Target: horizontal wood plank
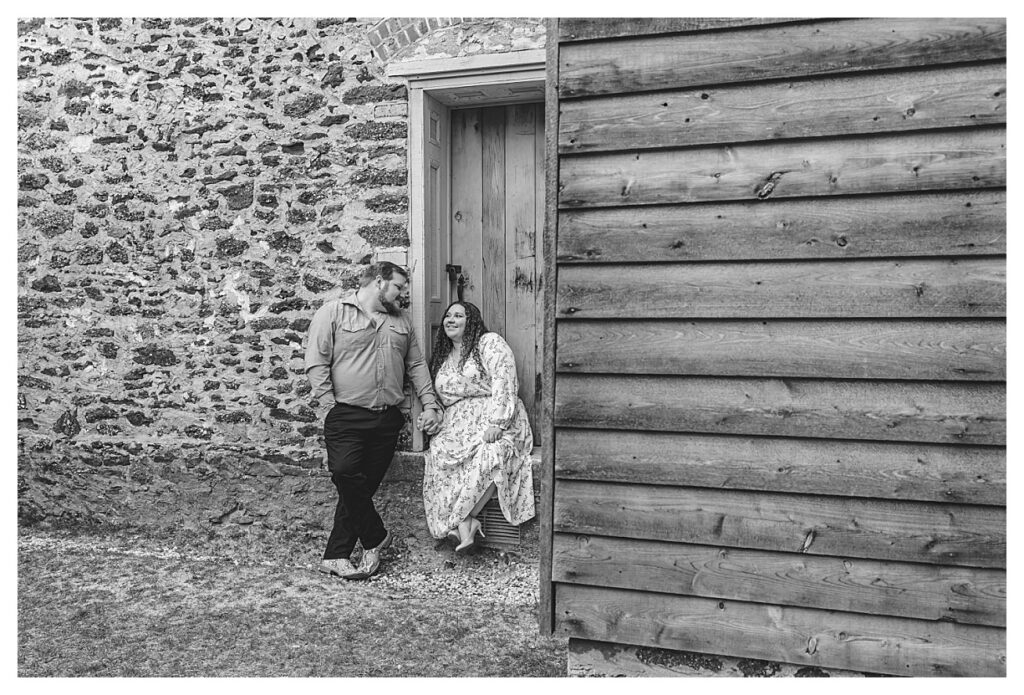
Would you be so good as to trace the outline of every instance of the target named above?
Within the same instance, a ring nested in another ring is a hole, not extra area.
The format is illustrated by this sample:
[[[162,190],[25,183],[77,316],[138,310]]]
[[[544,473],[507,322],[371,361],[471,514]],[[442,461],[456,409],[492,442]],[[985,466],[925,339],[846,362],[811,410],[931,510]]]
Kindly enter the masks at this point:
[[[567,672],[568,677],[693,677],[727,679],[755,677],[769,677],[785,681],[793,677],[865,678],[870,674],[842,669],[816,667],[772,661],[754,660],[720,654],[705,655],[689,651],[677,651],[617,643],[601,642],[571,637],[568,641]]]
[[[762,320],[638,321],[611,320],[562,322],[558,331],[557,367],[562,372],[591,373],[806,377],[885,379],[1002,381],[1006,380],[1006,326],[1004,320],[914,320],[884,321],[855,319],[842,321],[821,320],[811,321]]]
[[[608,42],[568,43],[559,46],[559,98],[671,89],[812,75],[821,75],[1002,59],[1006,56],[1006,18],[974,19],[952,18],[877,18],[873,19],[835,20],[689,35],[639,37]]]
[[[794,138],[879,133],[1006,123],[1006,63],[874,75],[862,75],[767,84],[717,87],[683,91],[647,93],[562,102],[559,123],[559,151],[566,154],[673,147]]]
[[[642,540],[657,540],[772,551],[972,567],[1006,568],[1006,510],[1001,507],[944,504],[781,493],[559,480],[554,512],[555,530],[565,533],[592,534]]]
[[[1004,445],[1006,432],[1006,390],[1004,384],[727,378],[701,377],[606,376],[561,374],[555,396],[555,422],[558,426],[635,430],[925,442],[949,444]]]
[[[1006,633],[1002,628],[857,614],[808,608],[788,607],[567,584],[555,584],[556,630],[559,635],[602,641],[742,657],[905,676],[1006,676]]]
[[[553,581],[812,608],[1006,627],[1006,572],[1000,569],[947,567],[914,563],[892,562],[737,549],[697,545],[556,533],[554,540]]]
[[[764,260],[995,254],[1006,253],[1006,193],[1002,190],[973,191],[775,200],[768,204],[739,202],[567,210],[559,213],[558,258],[559,263],[696,261],[705,260]]]
[[[1005,187],[1006,183],[1006,133],[1003,127],[978,128],[826,140],[815,139],[712,147],[628,152],[560,157],[560,207],[567,209],[617,206],[745,200],[755,202],[782,198]]]
[[[584,18],[564,18],[559,20],[558,31],[558,42],[564,42],[659,34],[690,32],[780,23],[794,20],[759,18],[721,18],[699,17],[689,18],[667,17],[629,18],[621,17],[605,18],[588,17]]]
[[[567,479],[833,495],[989,505],[1006,505],[1006,450],[1000,447],[975,447],[933,444],[773,438],[741,436],[593,430],[563,428],[558,430],[555,469],[558,478]]]
[[[1005,258],[969,258],[957,260],[935,259],[890,261],[874,260],[661,264],[635,265],[628,268],[612,265],[568,265],[559,267],[556,300],[558,318],[923,318],[930,317],[997,318],[1006,316],[1006,267]]]

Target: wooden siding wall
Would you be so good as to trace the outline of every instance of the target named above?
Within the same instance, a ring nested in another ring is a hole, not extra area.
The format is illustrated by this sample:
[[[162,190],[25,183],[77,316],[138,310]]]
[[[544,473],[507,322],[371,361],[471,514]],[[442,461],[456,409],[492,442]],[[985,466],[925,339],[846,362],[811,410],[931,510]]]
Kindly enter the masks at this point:
[[[557,159],[558,180],[554,317],[553,464],[550,567],[554,628],[566,636],[890,675],[1005,675],[1006,575],[1005,449],[1006,39],[1004,19],[661,20],[558,20],[556,29]]]

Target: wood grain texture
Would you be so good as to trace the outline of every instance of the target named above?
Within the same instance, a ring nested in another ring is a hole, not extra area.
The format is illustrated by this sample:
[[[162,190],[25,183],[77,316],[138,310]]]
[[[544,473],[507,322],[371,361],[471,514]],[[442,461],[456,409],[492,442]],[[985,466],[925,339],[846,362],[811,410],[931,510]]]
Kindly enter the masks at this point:
[[[535,255],[536,232],[535,223],[535,176],[538,169],[535,159],[537,130],[536,121],[537,104],[520,104],[505,107],[505,178],[507,195],[505,224],[507,239],[506,254],[509,259],[533,259]]]
[[[750,677],[784,679],[805,677],[864,678],[874,675],[862,672],[761,660],[755,660],[738,657],[633,645],[568,638],[567,673],[568,677],[691,677],[733,679]]]
[[[550,386],[550,521],[542,520],[542,553],[541,596],[560,634],[578,638],[836,669],[906,675],[1005,676],[1006,456],[1005,324],[1006,308],[1006,19],[906,18],[804,20],[744,27],[702,27],[664,18],[617,27],[611,20],[549,25],[549,73],[549,146],[562,148],[547,194],[557,193],[550,260],[546,377]]]
[[[622,17],[606,18],[564,18],[560,20],[559,43],[584,40],[590,40],[643,35],[689,32],[780,23],[794,20],[759,18],[713,18],[707,17],[685,18],[668,17],[646,18],[626,18]]]
[[[546,105],[539,105],[537,115],[537,132],[535,159],[540,164],[536,176],[536,234],[535,245],[536,259],[535,263],[536,273],[535,309],[537,322],[536,341],[534,347],[536,371],[534,378],[535,399],[531,422],[533,426],[535,446],[545,446],[543,429],[540,424],[545,416],[543,405],[544,388],[543,377],[543,366],[545,358],[546,342],[545,301],[546,289],[545,270],[548,264],[555,265],[555,255],[546,256],[544,232],[547,210],[547,168],[553,165],[546,160],[546,145],[548,137],[546,129]]]
[[[590,373],[805,377],[977,381],[1006,381],[1006,325],[1004,320],[919,320],[875,321],[856,319],[840,321],[741,320],[659,321],[566,321],[559,326],[557,369],[567,372]]]
[[[663,264],[634,265],[629,267],[565,265],[560,267],[556,311],[560,318],[922,318],[931,317],[998,318],[1006,315],[1005,258],[967,258],[956,260],[941,259],[820,261]]]
[[[482,184],[482,230],[483,280],[480,295],[475,298],[467,292],[465,299],[478,304],[487,327],[504,335],[506,329],[505,226],[506,188],[505,171],[505,107],[487,107],[481,111],[482,158],[481,180]]]
[[[879,18],[871,19],[836,20],[678,36],[638,37],[605,42],[567,43],[559,48],[559,96],[563,98],[672,89],[752,81],[1002,59],[1006,56],[1006,19]]]
[[[531,424],[536,423],[535,388],[537,369],[534,356],[537,340],[536,293],[537,286],[535,258],[536,238],[536,177],[538,173],[538,164],[535,159],[537,134],[536,119],[539,108],[536,104],[506,106],[505,147],[505,176],[506,190],[504,231],[505,235],[505,289],[506,306],[504,336],[514,354],[520,395],[526,407]]]
[[[556,393],[555,424],[560,426],[611,429],[757,435],[983,445],[1004,445],[1006,430],[1006,392],[1004,384],[818,380],[810,379],[768,379],[697,377],[609,376],[560,374]]]
[[[594,640],[734,656],[904,676],[1004,676],[1006,672],[1006,630],[994,627],[876,616],[807,608],[789,607],[564,584],[556,584],[556,631],[560,635]]]
[[[559,263],[700,261],[705,260],[761,260],[999,254],[1006,253],[1006,193],[1002,190],[972,191],[773,200],[770,204],[739,202],[567,210],[559,213],[558,259]]]
[[[466,280],[465,297],[478,303],[483,291],[482,234],[483,204],[481,178],[482,147],[480,109],[451,110],[451,237],[452,263],[462,267],[462,272]],[[451,299],[456,299],[456,286],[451,285]]]
[[[860,137],[827,141],[805,140],[672,150],[658,150],[562,157],[560,164],[560,207],[573,208],[744,200],[754,202],[780,198],[1004,187],[1006,183],[1006,133],[1003,127],[982,127],[969,129]]]
[[[557,433],[560,446],[555,458],[556,476],[566,479],[784,492],[987,505],[1006,505],[1006,450],[1000,447],[971,447],[959,445],[780,438],[740,436],[591,430],[560,428]]]
[[[557,534],[554,541],[553,581],[793,606],[1006,627],[1006,574],[1004,570],[942,566],[748,550],[686,544],[567,534]]]
[[[554,410],[555,360],[555,294],[557,266],[555,262],[558,228],[557,208],[558,156],[556,143],[558,128],[558,96],[557,92],[559,41],[547,41],[544,119],[544,209],[541,257],[551,260],[538,265],[542,270],[541,299],[544,309],[540,312],[543,324],[540,369],[542,375],[538,399],[541,410],[539,428],[542,463],[539,478],[537,514],[539,527],[538,571],[539,577],[538,608],[538,622],[540,634],[547,636],[554,631],[554,589],[551,581],[554,487],[554,454],[555,448],[553,414]],[[556,17],[545,18],[545,31],[547,36],[553,37],[558,35],[560,20]]]
[[[559,150],[564,153],[582,153],[857,134],[866,134],[1006,123],[1006,63],[894,73],[854,75],[778,83],[715,87],[681,91],[646,93],[563,102],[560,121]]]
[[[961,505],[780,493],[579,481],[559,479],[554,512],[554,527],[557,532],[609,536],[640,540],[657,540],[794,553],[971,567],[1006,568],[1006,510],[1001,507]]]

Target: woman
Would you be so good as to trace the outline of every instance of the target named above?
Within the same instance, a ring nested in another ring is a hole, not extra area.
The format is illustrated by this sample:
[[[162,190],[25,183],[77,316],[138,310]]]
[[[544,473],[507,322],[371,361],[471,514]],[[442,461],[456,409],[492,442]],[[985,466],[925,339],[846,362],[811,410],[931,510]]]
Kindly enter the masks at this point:
[[[518,384],[513,353],[503,338],[485,328],[479,309],[469,302],[458,301],[449,305],[435,339],[430,366],[436,392],[445,409],[442,423],[431,441],[426,455],[423,492],[428,528],[435,538],[449,537],[458,541],[456,551],[461,552],[473,546],[478,533],[483,536],[477,515],[495,491],[504,517],[511,525],[518,525],[534,516],[534,504],[531,458],[533,439],[524,405],[518,397]]]

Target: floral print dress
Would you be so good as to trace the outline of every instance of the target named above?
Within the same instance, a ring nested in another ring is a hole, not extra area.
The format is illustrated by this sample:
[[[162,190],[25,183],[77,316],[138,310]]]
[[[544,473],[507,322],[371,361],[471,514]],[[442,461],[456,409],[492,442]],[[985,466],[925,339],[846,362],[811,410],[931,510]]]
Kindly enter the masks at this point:
[[[480,370],[476,361],[471,356],[459,371],[458,356],[454,350],[439,370],[435,380],[435,390],[445,408],[442,427],[432,439],[425,457],[423,492],[427,524],[433,537],[442,538],[468,516],[493,481],[504,518],[515,526],[533,517],[535,512],[531,459],[533,438],[523,402],[518,398],[518,384],[513,353],[506,341],[496,333],[486,333],[480,337],[478,345],[484,369]],[[503,437],[492,443],[485,443],[482,438],[485,430],[493,424],[504,429]]]

